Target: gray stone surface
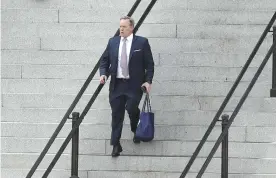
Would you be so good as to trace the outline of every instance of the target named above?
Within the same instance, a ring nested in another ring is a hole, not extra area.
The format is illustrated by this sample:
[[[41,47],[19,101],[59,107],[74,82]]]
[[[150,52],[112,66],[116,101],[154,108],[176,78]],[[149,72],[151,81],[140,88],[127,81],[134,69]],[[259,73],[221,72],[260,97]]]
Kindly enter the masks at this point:
[[[256,38],[227,39],[195,39],[173,38],[167,38],[149,38],[149,42],[151,46],[154,53],[171,53],[188,52],[193,53],[197,52],[208,53],[224,53],[237,54],[235,53],[243,54],[247,54],[251,52],[258,39]],[[79,37],[75,36],[71,37],[61,36],[55,37],[47,37],[41,38],[41,49],[44,50],[87,50],[95,52],[103,51],[105,49],[108,39],[112,36],[98,37]],[[267,53],[271,41],[266,40],[259,52],[263,55]]]
[[[29,171],[31,167],[32,167],[34,162],[37,158],[40,155],[36,154],[30,154],[32,153],[26,154],[18,154],[14,153],[16,154],[2,154],[1,157],[2,164],[1,165],[1,169],[12,169],[27,170]],[[67,170],[71,168],[71,162],[70,160],[71,156],[67,154],[63,154],[59,159],[59,160],[55,166],[55,169],[63,170],[67,169]],[[46,155],[43,162],[39,165],[38,169],[45,169],[47,168],[54,157],[54,155]]]
[[[27,177],[26,176],[29,170],[25,169],[24,170],[20,169],[21,170],[15,169],[1,169],[1,176],[7,178],[23,177]],[[69,170],[57,170],[55,169],[49,174],[48,178],[66,178],[70,177],[71,173],[71,171]],[[32,177],[35,178],[41,178],[43,175],[45,171],[46,170],[38,170],[38,171],[34,173]],[[80,178],[88,178],[88,172],[86,171],[79,171],[78,175],[79,175]]]
[[[50,138],[50,137],[56,128],[58,124],[23,124],[3,123],[2,136],[5,137],[33,138]],[[171,126],[161,125],[156,127],[155,140],[187,140],[191,141],[196,140],[200,140],[203,135],[207,129],[207,127],[199,126]],[[110,133],[111,129],[109,125],[82,124],[80,128],[81,130],[80,134],[80,138],[91,139],[99,139],[101,140],[106,139],[110,139]],[[232,127],[230,131],[231,131],[229,138],[232,141],[245,141],[246,131],[246,127]],[[123,131],[122,135],[122,139],[126,139],[131,140],[133,135],[130,131],[129,125],[125,125]],[[68,134],[71,129],[71,124],[66,124],[61,132],[59,133],[58,138],[65,138]],[[210,136],[210,140],[216,140],[220,133],[222,127],[217,126],[211,134]]]
[[[43,38],[56,37],[68,37],[66,38],[75,37],[110,37],[114,35],[118,27],[119,29],[118,23],[85,23],[36,23],[26,26],[24,22],[17,22],[13,23],[5,22],[4,21],[3,26],[2,34],[6,36],[22,36],[31,37],[35,36]],[[142,24],[142,25],[136,35],[142,35],[148,37],[159,38],[157,37],[164,38],[164,37],[171,38],[176,38],[176,30],[177,24]]]
[[[19,64],[34,65],[32,64],[39,65],[73,65],[92,65],[91,72],[94,67],[100,58],[103,52],[104,51],[95,51],[97,52],[89,51],[45,51],[39,50],[41,51],[33,50],[3,50],[2,53],[2,64]],[[154,59],[158,65],[159,62],[159,54],[157,53],[153,53],[154,57]],[[99,76],[99,73],[96,73],[96,76]]]
[[[274,10],[273,6],[274,0],[266,0],[262,2],[255,0],[250,1],[250,4],[246,1],[234,1],[220,0],[213,1],[203,0],[173,0],[169,1],[163,0],[158,0],[153,9],[189,9],[212,10],[243,10],[247,11],[254,10],[261,11],[270,10]],[[129,10],[135,1],[136,0],[123,0],[125,1],[117,0],[107,0],[103,2],[98,0],[73,1],[71,0],[58,0],[54,2],[35,2],[24,0],[3,0],[1,4],[3,8],[42,8],[46,9],[50,8],[59,9],[65,9],[69,8],[78,9],[100,9],[113,7],[117,9],[125,10]],[[150,0],[145,0],[140,3],[139,9],[143,9],[149,4]]]
[[[102,178],[130,178],[128,177],[137,178],[142,178],[146,177],[157,178],[175,178],[180,176],[181,174],[181,172],[177,173],[173,173],[155,172],[145,172],[117,171],[89,171],[88,174],[89,178],[97,177]],[[229,174],[229,178],[272,178],[276,176],[275,174],[265,175],[267,174]],[[220,174],[210,173],[206,173],[201,177],[206,178],[220,178],[221,176]],[[193,178],[197,176],[197,174],[195,173],[188,173],[187,178]]]
[[[2,90],[3,93],[12,94],[12,93],[16,94],[19,93],[24,94],[22,93],[29,94],[27,93],[46,94],[63,94],[76,95],[84,84],[86,80],[81,80],[67,79],[69,80],[61,79],[3,79],[2,81],[3,85]],[[92,94],[95,89],[99,84],[99,80],[93,80],[90,84],[88,88],[86,90],[85,94]],[[108,86],[106,86],[102,89],[101,94],[108,94]],[[21,87],[24,86],[23,88]]]
[[[180,53],[170,53],[172,54],[164,53],[160,53],[160,66],[189,66],[191,67],[202,66],[209,67],[207,66],[218,67],[243,67],[245,64],[250,55],[249,53],[247,54],[241,54],[235,53],[231,54],[219,53],[187,53],[184,52]],[[259,55],[261,54],[257,53],[251,63],[250,67],[259,67],[264,58],[264,55]],[[272,68],[272,65],[267,65],[266,67],[268,68]],[[253,49],[251,49],[252,53]]]
[[[80,128],[80,178],[130,178],[174,178],[179,176],[212,120],[249,56],[268,22],[275,10],[275,0],[230,1],[226,0],[158,0],[155,6],[141,26],[137,34],[148,38],[153,52],[156,68],[151,97],[156,127],[155,139],[152,143],[133,144],[127,113],[122,136],[123,154],[118,160],[110,158],[111,146],[109,146],[111,114],[108,98],[108,82],[87,114]],[[126,15],[135,0],[87,0],[83,1],[65,0],[48,1],[2,0],[1,5],[2,11],[1,30],[2,34],[1,57],[2,66],[1,75],[2,102],[1,125],[1,176],[6,178],[25,177],[31,167],[61,120],[106,47],[107,40],[116,33],[120,16]],[[230,160],[229,169],[230,173],[229,178],[275,178],[276,154],[275,140],[276,132],[276,100],[269,97],[272,75],[272,66],[270,60],[233,123],[230,132],[229,154]],[[269,33],[228,105],[223,113],[231,114],[260,64],[272,42],[271,33]],[[71,128],[71,121],[69,119],[33,177],[40,178]],[[219,121],[187,177],[195,177],[199,169],[221,131],[221,124]],[[49,177],[54,178],[70,177],[71,147],[70,143]],[[82,112],[99,83],[97,73],[74,111]],[[220,147],[203,177],[214,178],[220,177]],[[143,0],[133,16],[136,23],[150,1]]]
[[[225,97],[198,96],[181,96],[161,95],[157,96],[151,96],[153,108],[153,110],[176,111],[189,110],[193,110],[214,111],[218,109]],[[75,97],[74,95],[65,95],[47,94],[49,95],[41,94],[3,94],[2,98],[3,102],[3,106],[9,108],[60,108],[67,109],[73,101]],[[264,98],[250,97],[245,102],[242,109],[245,111],[249,111],[254,112],[254,111],[275,113],[276,100],[269,98]],[[108,96],[104,95],[99,95],[97,101],[96,99],[91,108],[94,109],[109,109]],[[226,108],[226,111],[233,111],[240,99],[240,97],[233,97]],[[91,97],[91,93],[90,95],[84,95],[80,101],[76,108],[80,109],[85,107]]]
[[[67,109],[51,108],[38,108],[40,109],[34,108],[3,108],[2,111],[2,118],[1,118],[3,122],[10,122],[33,123],[44,123],[47,119],[47,123],[59,123],[65,114]],[[158,125],[169,125],[204,126],[209,125],[216,113],[216,111],[156,111],[155,114],[158,119],[154,122]],[[276,127],[276,121],[275,119],[276,113],[255,112],[247,111],[240,111],[235,120],[232,124],[236,126],[242,126],[265,127],[263,126],[272,127]],[[111,113],[110,109],[91,109],[88,113],[82,123],[99,124],[103,124],[110,125]],[[126,113],[125,123],[129,125],[129,119]],[[231,115],[231,112],[224,112],[230,115]],[[83,110],[78,110],[76,111],[80,112]],[[218,125],[221,123],[217,123]],[[70,123],[70,121],[67,122]]]
[[[2,65],[1,68],[2,69],[1,72],[1,78],[6,79],[21,79],[22,77],[22,66],[18,65]]]
[[[84,84],[85,80],[65,79],[17,79],[16,76],[11,79],[8,77],[4,77],[10,79],[3,79],[2,82],[3,83],[2,92],[6,94],[19,94],[17,93],[26,94],[30,93],[39,94],[43,94],[47,93],[52,94],[67,94],[74,95],[78,93],[80,89]],[[153,90],[152,95],[170,95],[199,96],[226,96],[232,86],[233,86],[234,82],[207,81],[167,81],[161,81],[161,82],[154,80]],[[268,92],[271,88],[271,84],[266,82],[258,82],[255,86],[251,92],[249,96],[256,97],[269,97],[269,92]],[[249,82],[242,82],[234,94],[234,96],[242,96],[249,84]],[[87,94],[92,93],[99,84],[99,81],[95,79],[91,83],[87,89],[85,93]],[[108,94],[109,85],[107,85],[102,89],[101,94]]]
[[[3,9],[2,14],[2,21],[5,22],[18,22],[35,23],[42,22],[40,23],[47,22],[58,22],[58,10],[50,9],[38,9],[40,8],[26,9],[21,8],[17,9]]]
[[[275,112],[276,110],[276,103],[275,105],[276,100],[275,99],[267,98],[248,98],[245,102],[241,109],[244,110],[254,112],[254,111],[267,112]],[[199,102],[201,105],[201,109],[204,110],[217,110],[221,104],[223,102],[224,98],[218,97],[201,97],[199,98]],[[233,111],[237,105],[240,100],[240,98],[234,97],[230,100],[230,102],[226,108],[226,110],[231,111]],[[257,104],[254,103],[259,103]]]
[[[186,156],[190,156],[193,154],[194,148],[198,145],[198,141],[168,141],[156,140],[150,143],[143,143],[134,147],[132,141],[124,139],[121,142],[124,151],[121,155],[144,156]],[[248,158],[252,159],[263,158],[276,158],[276,154],[274,154],[276,150],[276,144],[270,143],[255,143],[229,142],[229,157],[234,158]],[[33,153],[40,153],[43,148],[47,143],[48,139],[33,138],[20,138],[6,137],[2,139],[2,153],[26,153],[24,154]],[[112,151],[109,140],[99,140],[81,139],[79,145],[81,155],[110,155]],[[207,142],[199,156],[202,157],[207,157],[209,153],[215,142]],[[57,139],[51,148],[48,153],[53,155],[58,149],[65,139]],[[65,149],[64,154],[71,154],[71,145]],[[221,146],[215,155],[216,159],[221,156]],[[69,145],[73,144],[70,141]]]
[[[3,108],[2,111],[2,118],[1,118],[3,122],[11,122],[32,123],[45,123],[46,120],[47,122],[48,123],[59,123],[64,116],[68,108],[64,109],[55,108],[18,108],[20,109]],[[87,123],[96,124],[110,124],[110,119],[111,113],[110,109],[104,109],[100,110],[96,109],[91,109],[88,113],[83,121],[83,122]],[[84,110],[82,109],[78,109],[80,110],[75,110],[73,111],[81,112]],[[68,123],[72,122],[68,120]]]
[[[275,142],[275,139],[276,131],[275,127],[248,127],[247,130],[247,136],[246,140],[252,142]]]
[[[177,26],[177,37],[180,38],[190,39],[192,38],[207,39],[211,38],[212,39],[220,38],[231,39],[248,37],[255,38],[259,38],[261,33],[263,32],[266,26],[264,25],[194,25],[180,24],[178,25]]]
[[[163,66],[159,66],[161,67],[156,67],[156,75],[155,79],[160,82],[165,80],[168,81],[173,81],[177,80],[182,81],[218,81],[222,82],[231,81],[235,81],[242,69],[242,68],[220,67],[190,67]],[[262,82],[267,81],[272,78],[272,69],[268,69],[263,71],[259,77],[258,81]],[[257,70],[257,68],[249,68],[246,73],[242,79],[242,81],[251,81]]]
[[[264,25],[269,21],[273,14],[273,10],[267,11],[258,11],[254,12],[250,11],[206,11],[194,9],[190,10],[191,9],[182,10],[184,9],[153,9],[151,13],[144,22],[147,23],[166,23],[195,24],[214,25],[237,24],[235,25],[244,24],[260,24]],[[126,15],[128,11],[121,11],[120,9],[110,8],[106,8],[105,14],[100,9],[86,10],[76,10],[68,9],[60,10],[60,22],[112,22],[117,21],[120,16]],[[138,19],[144,11],[144,9],[140,9],[133,18]]]
[[[49,139],[22,138],[6,137],[2,138],[1,145],[2,149],[1,147],[3,153],[40,153],[43,149],[44,145],[45,146]],[[105,146],[105,140],[93,140],[81,139],[79,143],[79,152],[83,154],[85,154],[104,155],[106,151]],[[64,141],[66,139],[57,139],[54,143],[50,150],[47,152],[50,154],[55,154],[60,147]],[[72,143],[70,142],[68,146],[63,153],[67,154],[71,154],[71,147]]]
[[[158,81],[162,83],[162,81],[215,81],[220,82],[235,81],[242,69],[241,67],[197,67],[175,66],[156,66],[155,71],[155,76],[154,80]],[[88,65],[82,64],[84,65],[22,65],[22,78],[25,79],[86,79],[91,72],[94,67],[93,65]],[[258,82],[264,82],[268,83],[272,77],[272,69],[270,69],[267,66],[258,79]],[[247,73],[243,77],[242,81],[250,82],[258,69],[254,67],[248,69]],[[99,74],[97,73],[94,78],[98,80]],[[77,72],[81,70],[81,73]]]
[[[94,156],[80,155],[79,159],[80,161],[79,170],[84,171],[96,170],[107,171],[140,171],[145,172],[152,171],[161,172],[159,171],[173,173],[182,171],[183,167],[188,160],[187,158],[183,157],[159,157],[137,156],[121,156],[120,159],[113,159],[109,156]],[[275,174],[275,170],[273,169],[275,166],[275,160],[269,159],[250,159],[230,158],[229,162],[233,164],[228,170],[234,173],[256,174],[257,172],[261,174],[269,173],[270,174]],[[25,169],[27,169],[35,159],[37,155],[27,154],[18,155],[14,154],[3,154],[2,156],[3,162],[2,166],[4,169],[9,168],[13,169],[19,166]],[[220,158],[214,158],[205,172],[210,173],[220,173]],[[69,169],[70,167],[69,160],[69,155],[63,155],[60,159],[64,161],[58,162],[55,167],[57,169]],[[196,172],[200,169],[201,165],[205,159],[200,158],[195,161],[195,165],[191,168],[191,172]],[[47,155],[45,161],[46,162],[50,161],[54,157],[51,155]],[[45,169],[48,163],[44,163],[39,168]],[[14,163],[14,159],[19,160]]]
[[[33,49],[38,50],[40,49],[40,38],[36,37],[21,37],[7,36],[3,36],[1,39],[2,44],[4,44],[0,47],[5,50],[29,50]]]

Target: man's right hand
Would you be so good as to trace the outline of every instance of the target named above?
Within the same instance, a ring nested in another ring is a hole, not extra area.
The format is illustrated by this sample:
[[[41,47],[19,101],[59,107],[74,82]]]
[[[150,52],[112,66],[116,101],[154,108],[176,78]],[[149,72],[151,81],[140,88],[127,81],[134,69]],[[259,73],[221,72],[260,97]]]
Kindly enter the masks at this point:
[[[101,75],[103,76],[100,76],[100,83],[103,84],[106,82],[107,77],[105,75]]]

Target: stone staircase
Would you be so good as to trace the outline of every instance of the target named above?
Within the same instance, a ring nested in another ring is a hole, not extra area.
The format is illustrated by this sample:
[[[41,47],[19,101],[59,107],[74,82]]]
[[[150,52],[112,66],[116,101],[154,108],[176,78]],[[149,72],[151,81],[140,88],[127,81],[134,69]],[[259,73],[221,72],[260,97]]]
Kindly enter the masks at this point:
[[[108,101],[108,84],[104,87],[80,127],[79,178],[174,178],[179,177],[218,109],[276,9],[276,0],[257,1],[201,0],[158,0],[137,34],[148,37],[153,52],[156,68],[151,97],[153,109],[156,115],[156,133],[154,142],[137,145],[132,144],[128,117],[126,117],[122,138],[123,154],[117,159],[111,159],[110,134],[110,109]],[[107,0],[103,1],[95,0],[78,1],[66,0],[46,1],[2,0],[2,67],[1,162],[1,178],[24,178],[46,144],[102,53],[109,39],[116,32],[120,16],[126,15],[135,0]],[[268,97],[271,86],[272,68],[270,60],[231,127],[229,135],[229,178],[276,178],[276,99]],[[272,42],[272,37],[270,32],[227,107],[224,113],[231,114],[260,64]],[[44,172],[70,130],[72,122],[68,121],[35,173],[33,177],[41,178]],[[195,178],[221,131],[220,121],[216,126],[191,169],[188,177]],[[70,178],[71,142],[48,177],[55,178]],[[210,178],[220,177],[221,162],[219,149],[212,160],[203,177]],[[82,112],[99,83],[98,72],[74,111]],[[133,16],[136,23],[150,0],[144,0]]]

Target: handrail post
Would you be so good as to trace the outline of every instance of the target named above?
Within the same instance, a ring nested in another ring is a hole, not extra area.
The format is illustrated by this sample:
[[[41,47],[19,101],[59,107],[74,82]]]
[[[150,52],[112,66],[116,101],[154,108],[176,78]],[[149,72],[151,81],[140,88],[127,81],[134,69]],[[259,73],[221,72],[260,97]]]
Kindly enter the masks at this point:
[[[270,91],[270,97],[276,97],[276,50],[274,50],[272,56],[272,89]],[[276,26],[273,26],[273,43],[275,43],[276,41]]]
[[[199,172],[196,178],[201,178],[202,176],[209,164],[218,148],[225,136],[227,134],[230,127],[235,118],[242,107],[250,92],[258,79],[274,50],[276,50],[276,43],[273,43],[273,44],[270,48],[265,57],[254,76],[246,90],[235,109],[234,110],[229,120],[228,119],[228,123],[223,131],[220,135],[216,142],[207,158]]]
[[[228,178],[228,130],[227,133],[224,138],[222,142],[221,149],[222,149],[221,156],[221,178]],[[229,117],[229,115],[225,114],[221,117],[222,119],[222,132],[224,131],[228,123]]]
[[[207,140],[210,134],[215,126],[217,121],[224,110],[226,106],[230,100],[237,87],[248,68],[264,40],[269,30],[273,25],[276,19],[276,10],[275,12],[258,41],[252,52],[249,57],[247,61],[243,67],[241,71],[230,90],[227,95],[216,114],[204,135],[198,145],[196,149],[180,176],[180,178],[185,178],[189,171],[196,158]],[[202,170],[200,174],[202,174],[203,171]]]
[[[76,112],[73,112],[72,115],[72,128],[77,127],[72,137],[72,143],[71,160],[71,177],[69,178],[79,178],[78,175],[78,164],[79,146],[79,127],[76,123],[79,119],[80,113]]]

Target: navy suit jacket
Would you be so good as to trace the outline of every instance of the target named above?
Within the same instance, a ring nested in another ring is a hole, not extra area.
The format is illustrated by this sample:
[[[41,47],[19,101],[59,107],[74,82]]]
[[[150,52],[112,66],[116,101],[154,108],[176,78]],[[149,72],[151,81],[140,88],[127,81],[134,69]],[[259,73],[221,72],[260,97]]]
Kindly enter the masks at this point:
[[[130,76],[129,83],[130,87],[133,92],[141,92],[141,85],[145,82],[151,83],[154,75],[154,63],[150,45],[149,44],[148,39],[140,36],[133,35],[133,38],[129,56],[129,78]],[[109,39],[108,44],[105,51],[100,60],[100,75],[111,76],[111,79],[109,89],[110,91],[114,90],[116,84],[116,80],[118,64],[118,53],[120,42],[121,36],[116,36]]]

